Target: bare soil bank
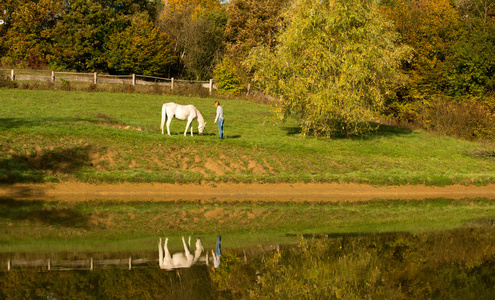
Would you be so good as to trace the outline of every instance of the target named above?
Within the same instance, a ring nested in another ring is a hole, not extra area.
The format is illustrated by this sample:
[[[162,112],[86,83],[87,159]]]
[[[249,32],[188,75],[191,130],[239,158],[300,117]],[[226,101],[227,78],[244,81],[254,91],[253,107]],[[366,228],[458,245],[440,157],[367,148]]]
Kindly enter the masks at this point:
[[[265,201],[298,202],[312,201],[316,202],[361,201],[367,201],[375,199],[400,199],[407,200],[445,197],[451,199],[473,198],[477,197],[495,200],[495,184],[480,187],[472,186],[455,185],[443,187],[419,186],[375,186],[359,184],[339,184],[335,183],[325,184],[310,183],[278,184],[236,184],[232,183],[210,184],[162,184],[158,183],[140,184],[125,183],[121,184],[56,183],[46,183],[42,184],[26,184],[0,185],[0,198],[21,200],[86,201],[98,199],[139,201]]]

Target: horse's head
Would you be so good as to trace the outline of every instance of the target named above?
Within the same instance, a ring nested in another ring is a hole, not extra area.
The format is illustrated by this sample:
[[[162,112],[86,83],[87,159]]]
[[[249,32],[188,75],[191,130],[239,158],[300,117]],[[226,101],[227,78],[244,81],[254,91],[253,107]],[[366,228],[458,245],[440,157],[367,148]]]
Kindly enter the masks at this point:
[[[196,243],[196,251],[201,250],[199,251],[204,251],[204,248],[202,242],[200,238],[197,238]]]
[[[200,258],[201,254],[204,250],[204,248],[202,242],[200,238],[197,238],[196,244],[196,248],[194,256],[194,260],[195,262]]]
[[[203,135],[204,130],[206,125],[206,122],[202,123],[199,123],[198,128],[199,135]]]

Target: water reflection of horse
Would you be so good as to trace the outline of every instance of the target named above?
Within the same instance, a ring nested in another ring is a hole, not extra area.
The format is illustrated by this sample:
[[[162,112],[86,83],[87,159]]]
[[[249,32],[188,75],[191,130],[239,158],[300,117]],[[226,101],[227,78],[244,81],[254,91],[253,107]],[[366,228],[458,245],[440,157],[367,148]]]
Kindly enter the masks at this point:
[[[191,136],[193,136],[193,128],[191,123],[195,119],[197,119],[199,124],[198,129],[199,134],[202,135],[205,128],[205,123],[204,119],[202,115],[197,108],[192,105],[188,105],[184,106],[171,102],[163,104],[162,108],[161,125],[161,131],[164,135],[164,126],[166,121],[167,131],[168,135],[170,135],[170,124],[173,118],[174,117],[180,120],[187,120],[187,124],[184,132],[184,136],[186,136],[188,128],[191,127]]]
[[[176,254],[171,255],[168,248],[168,238],[165,239],[165,242],[162,249],[162,239],[160,238],[158,247],[159,249],[159,265],[161,269],[171,270],[179,268],[187,268],[191,267],[194,263],[198,261],[204,249],[200,238],[197,238],[196,243],[196,249],[193,256],[190,251],[190,245],[191,237],[189,237],[189,246],[185,241],[183,236],[182,239],[184,247],[184,252],[174,253]]]

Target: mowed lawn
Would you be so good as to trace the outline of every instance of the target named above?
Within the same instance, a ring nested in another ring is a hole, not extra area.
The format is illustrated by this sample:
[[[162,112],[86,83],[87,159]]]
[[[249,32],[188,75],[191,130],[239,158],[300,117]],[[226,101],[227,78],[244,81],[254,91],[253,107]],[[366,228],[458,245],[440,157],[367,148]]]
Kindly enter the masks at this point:
[[[225,112],[225,140],[218,139],[218,129],[214,123],[216,99],[130,93],[0,89],[0,183],[61,181],[108,182],[166,182],[170,183],[207,182],[351,182],[381,185],[422,184],[432,185],[467,184],[486,184],[495,182],[495,159],[492,145],[459,140],[430,134],[420,131],[382,125],[376,132],[350,139],[343,137],[320,139],[301,135],[295,120],[279,121],[272,114],[270,105],[247,100],[220,100]],[[207,122],[205,136],[197,135],[197,121],[193,122],[195,135],[183,137],[186,121],[173,120],[171,127],[172,136],[160,135],[161,105],[167,102],[196,105]]]

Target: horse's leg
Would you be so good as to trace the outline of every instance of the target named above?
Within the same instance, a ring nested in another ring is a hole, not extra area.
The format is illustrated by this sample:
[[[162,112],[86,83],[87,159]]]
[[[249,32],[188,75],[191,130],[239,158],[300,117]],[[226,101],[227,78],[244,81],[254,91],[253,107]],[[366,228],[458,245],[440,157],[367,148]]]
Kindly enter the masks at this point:
[[[162,126],[160,126],[162,134],[163,135],[164,133],[164,127],[166,119],[166,107],[165,103],[162,107],[161,125]]]
[[[182,237],[182,239],[183,243],[186,256],[187,257],[191,255],[189,248],[186,243],[184,237]]]
[[[186,259],[185,265],[186,267],[190,267],[194,262],[194,257],[191,253],[189,248],[186,243],[184,239],[184,237],[182,237],[184,248],[185,252],[184,255]]]
[[[168,238],[166,238],[165,241],[164,245],[164,249],[165,253],[164,260],[169,261],[171,261],[171,257],[172,258],[168,248]]]
[[[159,254],[159,266],[162,267],[163,263],[163,251],[162,244],[162,240],[160,237],[158,246]]]
[[[166,126],[167,124],[167,132],[170,137],[171,133],[170,135],[170,129],[169,129],[171,121],[172,121],[173,116],[167,116],[168,118]]]
[[[184,136],[185,136],[187,135],[187,131],[190,125],[191,127],[191,136],[193,135],[192,132],[192,120],[189,120],[189,118],[185,129]]]

